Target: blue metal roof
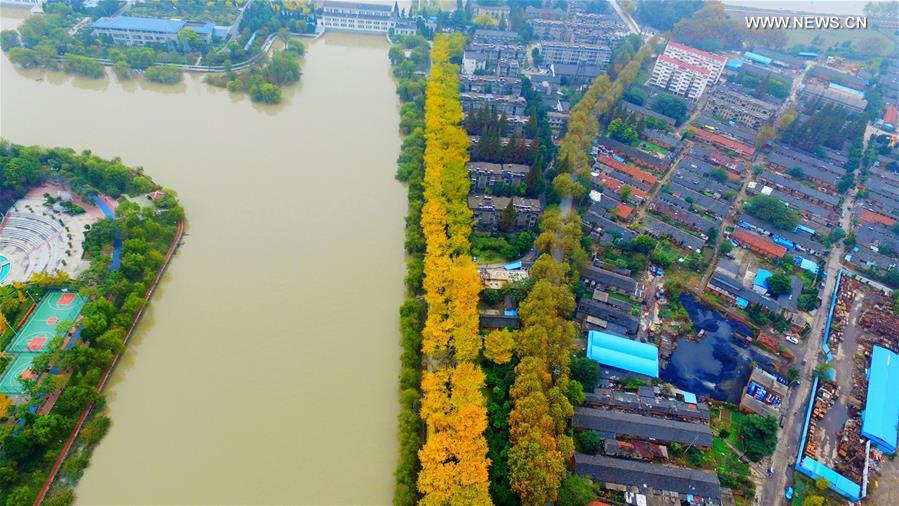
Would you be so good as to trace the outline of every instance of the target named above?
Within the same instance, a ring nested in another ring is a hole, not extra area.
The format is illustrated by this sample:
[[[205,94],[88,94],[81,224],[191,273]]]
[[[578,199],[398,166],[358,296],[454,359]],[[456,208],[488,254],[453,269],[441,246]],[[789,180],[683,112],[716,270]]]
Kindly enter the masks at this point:
[[[115,17],[103,17],[94,22],[92,26],[96,29],[108,29],[149,31],[164,33],[176,33],[186,25],[185,21],[126,16],[117,16]]]
[[[850,88],[831,82],[829,85],[829,87],[836,90],[854,95],[860,98],[864,98],[864,92]]]
[[[753,283],[755,285],[763,288],[768,289],[768,285],[767,281],[773,274],[769,271],[765,269],[759,269]]]
[[[832,490],[852,501],[856,502],[861,499],[861,486],[848,478],[811,457],[806,456],[801,460],[801,465],[796,468],[812,479],[816,479],[822,477],[827,479]]]
[[[747,51],[743,54],[748,60],[767,65],[772,63],[772,58],[767,57],[751,52]]]
[[[521,269],[522,267],[522,263],[521,261],[517,261],[505,265],[504,268],[506,270],[514,270]]]
[[[899,398],[896,394],[899,389],[899,354],[879,346],[874,346],[872,351],[866,407],[862,417],[863,421],[861,434],[868,438],[884,451],[891,454],[896,451],[899,434],[897,430],[899,423]]]
[[[817,274],[819,270],[818,264],[812,261],[802,257],[794,256],[794,262],[798,265],[803,269],[808,271],[814,274]]]
[[[588,335],[587,350],[587,357],[601,364],[652,377],[659,377],[658,348],[653,345],[636,341],[616,335],[598,331],[590,331]]]

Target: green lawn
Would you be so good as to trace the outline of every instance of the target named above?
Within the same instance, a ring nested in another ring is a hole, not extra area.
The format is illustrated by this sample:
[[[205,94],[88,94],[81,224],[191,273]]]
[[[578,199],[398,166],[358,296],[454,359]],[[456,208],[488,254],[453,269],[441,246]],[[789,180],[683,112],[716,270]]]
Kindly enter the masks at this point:
[[[662,147],[650,142],[645,141],[641,141],[639,147],[647,151],[658,154],[663,155],[663,156],[668,154],[668,150]]]

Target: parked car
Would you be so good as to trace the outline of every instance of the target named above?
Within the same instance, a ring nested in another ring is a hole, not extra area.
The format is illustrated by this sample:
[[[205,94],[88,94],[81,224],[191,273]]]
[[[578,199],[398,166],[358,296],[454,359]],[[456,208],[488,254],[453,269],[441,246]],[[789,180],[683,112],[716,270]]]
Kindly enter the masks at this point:
[[[788,501],[792,501],[794,493],[793,487],[787,487],[785,493],[785,497]]]
[[[788,342],[798,345],[799,343],[799,341],[795,336],[789,335],[785,338]]]

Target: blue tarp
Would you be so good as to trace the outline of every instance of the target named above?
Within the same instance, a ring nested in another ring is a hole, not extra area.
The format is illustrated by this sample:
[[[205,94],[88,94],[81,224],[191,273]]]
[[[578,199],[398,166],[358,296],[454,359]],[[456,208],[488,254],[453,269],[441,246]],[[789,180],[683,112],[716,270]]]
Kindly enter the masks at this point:
[[[684,402],[692,404],[697,404],[698,400],[695,394],[690,392],[682,391],[684,398]]]
[[[604,365],[656,378],[659,377],[659,371],[658,348],[653,345],[636,341],[604,332],[596,331],[588,332],[587,357]]]
[[[745,298],[739,297],[736,300],[736,304],[739,308],[744,309],[748,307],[749,303]]]
[[[861,486],[848,478],[811,457],[805,456],[797,468],[801,472],[815,481],[820,477],[826,478],[830,485],[830,489],[848,499],[852,501],[856,502],[861,500]]]
[[[773,235],[773,242],[777,244],[781,245],[791,250],[795,247],[794,243],[783,238],[779,236],[775,235],[774,237]]]
[[[899,389],[899,354],[880,346],[874,346],[872,350],[866,406],[865,410],[862,416],[863,422],[861,434],[869,439],[885,452],[891,454],[896,452],[899,435],[899,397],[896,393]]]
[[[517,261],[505,265],[504,268],[506,270],[512,270],[521,269],[522,267],[522,263],[521,261]]]
[[[514,309],[508,309],[504,310],[504,315],[507,316],[516,316],[518,315],[518,311]]]
[[[765,269],[759,269],[752,285],[763,288],[767,290],[768,288],[768,280],[773,274],[769,271]]]

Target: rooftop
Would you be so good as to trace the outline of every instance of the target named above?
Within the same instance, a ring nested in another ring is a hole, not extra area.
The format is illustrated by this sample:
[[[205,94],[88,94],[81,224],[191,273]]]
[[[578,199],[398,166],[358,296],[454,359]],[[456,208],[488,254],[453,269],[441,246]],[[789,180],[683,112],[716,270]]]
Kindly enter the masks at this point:
[[[659,377],[658,348],[653,345],[636,341],[623,337],[599,331],[589,331],[587,342],[587,357],[601,364],[652,377]]]
[[[603,456],[594,456],[576,453],[574,459],[576,473],[590,477],[597,481],[631,486],[651,488],[657,490],[670,491],[685,495],[695,495],[720,501],[721,495],[720,483],[715,472],[699,470],[642,462],[634,460],[617,459]]]
[[[95,29],[130,30],[146,31],[166,33],[176,33],[182,29],[188,22],[181,20],[172,20],[142,17],[122,16],[116,16],[114,17],[102,17],[95,21],[92,26]]]
[[[863,416],[862,435],[869,438],[887,453],[895,453],[897,446],[897,426],[899,426],[899,395],[895,395],[899,388],[899,354],[880,346],[874,346],[872,350],[866,406]]]

